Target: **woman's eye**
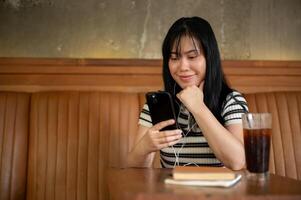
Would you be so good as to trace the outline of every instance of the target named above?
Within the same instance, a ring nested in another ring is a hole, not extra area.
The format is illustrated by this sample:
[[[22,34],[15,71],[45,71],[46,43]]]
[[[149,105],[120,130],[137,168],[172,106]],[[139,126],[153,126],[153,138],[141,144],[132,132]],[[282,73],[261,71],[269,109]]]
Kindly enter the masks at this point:
[[[197,57],[199,55],[195,54],[192,54],[187,56],[189,60],[190,59],[193,59]]]
[[[180,57],[172,56],[169,58],[172,60],[178,60],[179,58]]]

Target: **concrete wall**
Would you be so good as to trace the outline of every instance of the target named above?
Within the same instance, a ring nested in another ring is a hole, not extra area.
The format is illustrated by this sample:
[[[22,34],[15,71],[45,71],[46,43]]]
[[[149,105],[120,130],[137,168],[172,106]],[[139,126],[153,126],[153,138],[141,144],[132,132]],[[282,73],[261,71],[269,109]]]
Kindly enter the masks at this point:
[[[179,17],[198,15],[208,20],[215,31],[223,59],[266,60],[301,60],[301,0],[161,0],[34,0],[0,0],[0,57],[62,57],[85,58],[161,58],[161,44],[165,34],[170,25]]]

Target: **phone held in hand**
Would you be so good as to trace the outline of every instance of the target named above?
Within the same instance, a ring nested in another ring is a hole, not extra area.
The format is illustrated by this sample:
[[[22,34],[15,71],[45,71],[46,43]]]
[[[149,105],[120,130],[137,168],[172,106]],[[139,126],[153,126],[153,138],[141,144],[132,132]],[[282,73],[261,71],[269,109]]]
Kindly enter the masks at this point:
[[[146,94],[146,98],[150,113],[153,125],[154,125],[162,121],[173,119],[176,121],[175,112],[173,102],[171,96],[168,92],[162,91],[158,91],[156,92],[149,92]],[[160,130],[173,130],[177,129],[177,127],[176,123],[174,124],[166,127]]]

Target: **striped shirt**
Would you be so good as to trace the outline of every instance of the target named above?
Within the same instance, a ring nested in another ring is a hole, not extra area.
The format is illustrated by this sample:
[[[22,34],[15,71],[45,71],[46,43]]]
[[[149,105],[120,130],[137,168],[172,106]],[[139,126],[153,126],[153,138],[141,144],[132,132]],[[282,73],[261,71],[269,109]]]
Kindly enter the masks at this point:
[[[179,128],[183,131],[183,136],[178,143],[174,145],[160,150],[160,155],[161,163],[162,167],[167,168],[171,168],[177,165],[185,166],[189,165],[204,166],[223,166],[223,163],[217,159],[212,150],[209,146],[207,141],[202,132],[195,121],[194,118],[185,107],[183,104],[181,104],[177,120]],[[248,111],[247,103],[244,97],[237,91],[234,91],[228,94],[223,104],[222,109],[221,115],[224,120],[224,126],[241,123],[241,115]],[[147,127],[151,127],[153,126],[150,115],[148,106],[149,105],[145,104],[140,115],[139,124]]]

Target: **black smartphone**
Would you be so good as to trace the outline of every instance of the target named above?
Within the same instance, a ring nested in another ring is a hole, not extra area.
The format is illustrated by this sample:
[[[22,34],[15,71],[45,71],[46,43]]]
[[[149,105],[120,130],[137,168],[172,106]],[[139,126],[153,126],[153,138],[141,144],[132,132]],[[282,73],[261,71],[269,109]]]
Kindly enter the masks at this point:
[[[158,91],[154,92],[150,92],[146,93],[146,98],[150,113],[151,118],[154,125],[162,121],[173,119],[176,121],[175,110],[171,96],[168,92],[162,91]],[[160,130],[173,130],[177,129],[177,127],[176,123],[172,125],[170,125]]]

